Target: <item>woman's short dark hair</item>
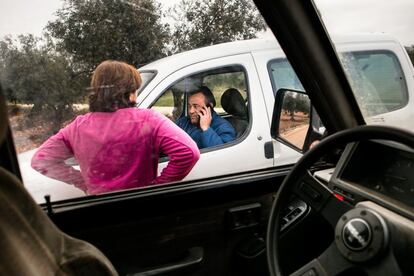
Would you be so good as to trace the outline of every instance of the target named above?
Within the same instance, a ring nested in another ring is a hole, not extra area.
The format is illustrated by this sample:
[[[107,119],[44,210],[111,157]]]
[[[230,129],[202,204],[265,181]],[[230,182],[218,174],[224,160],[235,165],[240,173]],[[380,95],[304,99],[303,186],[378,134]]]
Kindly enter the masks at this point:
[[[89,96],[89,108],[91,112],[113,112],[119,109],[124,108],[135,106],[135,103],[130,101],[130,94],[138,89],[141,85],[142,81],[138,70],[133,66],[123,62],[111,60],[107,60],[98,65],[93,74],[90,88],[91,92]]]

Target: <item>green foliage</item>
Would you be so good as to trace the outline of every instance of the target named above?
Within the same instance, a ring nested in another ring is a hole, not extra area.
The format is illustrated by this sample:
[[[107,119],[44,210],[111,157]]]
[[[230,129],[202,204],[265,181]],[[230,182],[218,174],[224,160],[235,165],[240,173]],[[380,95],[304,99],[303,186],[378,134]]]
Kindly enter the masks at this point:
[[[4,41],[0,41],[0,85],[1,83],[3,89],[2,92],[4,93],[7,100],[14,103],[17,103],[17,99],[15,94],[13,90],[9,87],[6,84],[7,77],[8,73],[7,71],[8,65],[6,64],[6,60],[8,60],[10,38],[6,38]]]
[[[155,105],[155,106],[160,107],[173,107],[174,105],[174,96],[172,91],[170,90],[168,90],[158,99]]]
[[[37,38],[32,35],[22,35],[17,39],[8,38],[0,43],[0,57],[2,66],[0,68],[1,76],[1,81],[5,88],[8,100],[21,103],[33,104],[30,115],[30,120],[40,116],[48,121],[54,121],[54,130],[59,129],[61,123],[71,117],[73,114],[72,104],[80,99],[84,90],[81,88],[85,86],[85,81],[78,73],[74,71],[69,58],[63,54],[55,51],[55,45],[47,37],[43,39]]]
[[[173,43],[172,48],[173,52],[178,52],[201,47],[235,40],[255,38],[258,31],[265,30],[266,26],[264,22],[253,3],[248,0],[183,0],[171,10],[172,16],[175,21],[171,39]]]
[[[203,85],[208,86],[213,93],[216,100],[216,107],[221,108],[221,102],[220,102],[222,95],[226,90],[230,88],[234,88],[238,90],[242,95],[245,100],[247,96],[246,90],[247,91],[244,72],[230,72],[228,73],[224,73],[209,75],[203,78]]]
[[[308,96],[304,94],[298,94],[296,101],[296,106],[295,111],[299,112],[303,112],[305,114],[309,114],[310,112],[310,101]]]
[[[242,91],[246,90],[245,76],[244,72],[232,72],[228,73],[223,73],[206,76],[203,80],[203,85],[205,85],[211,89],[213,92],[213,90],[217,90],[216,87],[222,88],[221,95],[224,91],[224,90],[232,87]]]
[[[72,55],[75,62],[83,64],[86,70],[92,71],[102,60],[111,59],[125,61],[136,66],[159,58],[165,55],[164,50],[168,37],[169,30],[167,25],[161,25],[161,12],[160,5],[151,0],[91,0],[87,1],[81,0],[64,0],[64,6],[57,13],[57,20],[48,23],[47,29],[54,38],[58,39],[59,46]]]
[[[43,37],[39,38],[29,35],[19,36],[17,40],[9,37],[0,42],[0,79],[9,102],[28,104],[32,106],[29,123],[38,117],[43,122],[53,122],[56,131],[62,123],[73,115],[73,104],[83,102],[92,70],[102,61],[108,59],[122,60],[136,66],[159,58],[167,54],[167,48],[177,51],[240,39],[247,39],[255,37],[257,32],[265,29],[265,25],[254,6],[249,0],[212,0],[184,0],[173,10],[176,21],[171,37],[168,24],[161,24],[162,15],[160,4],[153,0],[64,0],[62,8],[57,11],[55,20],[48,23]],[[243,73],[220,76],[211,80],[215,89],[222,93],[224,83],[230,82],[244,93],[245,87]],[[165,104],[173,99],[169,99]]]
[[[283,109],[284,111],[289,113],[291,117],[291,121],[295,121],[294,114],[296,106],[296,102],[294,97],[292,93],[286,93],[283,99]]]
[[[287,92],[284,97],[283,100],[283,105],[282,109],[289,113],[291,117],[291,121],[295,121],[295,112],[301,112],[305,114],[303,115],[306,115],[310,113],[310,101],[307,95],[294,92]]]

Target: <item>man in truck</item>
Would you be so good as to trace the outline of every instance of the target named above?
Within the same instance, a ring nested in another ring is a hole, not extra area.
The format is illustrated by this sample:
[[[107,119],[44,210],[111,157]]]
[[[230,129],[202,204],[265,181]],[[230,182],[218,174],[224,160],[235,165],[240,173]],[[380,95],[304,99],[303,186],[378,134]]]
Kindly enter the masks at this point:
[[[177,121],[177,125],[187,132],[190,136],[197,144],[200,149],[223,144],[232,141],[236,138],[236,133],[232,125],[226,120],[220,117],[214,110],[216,103],[214,96],[210,89],[206,86],[202,86],[189,93],[188,104],[188,115],[181,118]]]

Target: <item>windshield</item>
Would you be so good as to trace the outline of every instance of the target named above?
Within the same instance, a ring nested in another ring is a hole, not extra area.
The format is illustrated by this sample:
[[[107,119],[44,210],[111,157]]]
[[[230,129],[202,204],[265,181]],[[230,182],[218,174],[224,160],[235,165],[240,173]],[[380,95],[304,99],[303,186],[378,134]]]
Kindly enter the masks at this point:
[[[26,0],[0,3],[0,82],[7,101],[9,118],[24,184],[38,203],[44,203],[46,194],[51,196],[51,202],[130,190],[153,189],[165,184],[180,185],[187,180],[199,186],[199,180],[240,174],[294,164],[302,155],[306,147],[308,129],[317,129],[321,136],[326,129],[311,116],[312,109],[306,95],[287,97],[285,113],[279,119],[280,129],[296,143],[283,142],[273,139],[270,131],[276,94],[283,89],[305,90],[302,84],[266,23],[251,0],[179,0],[79,1],[71,0],[38,2]],[[411,29],[404,29],[401,25],[412,26],[412,1],[402,1],[401,7],[394,3],[369,1],[370,5],[352,1],[337,2],[317,0],[317,5],[326,24],[366,121],[414,129],[413,110],[414,72],[411,60],[414,49]],[[374,20],[376,14],[383,14],[387,14]],[[392,35],[379,33],[386,31]]]

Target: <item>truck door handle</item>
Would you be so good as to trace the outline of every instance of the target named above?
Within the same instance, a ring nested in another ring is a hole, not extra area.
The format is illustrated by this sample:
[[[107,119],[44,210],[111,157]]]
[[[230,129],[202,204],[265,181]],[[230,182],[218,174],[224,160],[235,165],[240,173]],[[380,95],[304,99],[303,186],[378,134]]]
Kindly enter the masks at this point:
[[[273,142],[271,141],[264,143],[264,151],[265,157],[266,159],[270,159],[274,158],[274,153]]]
[[[180,270],[184,268],[188,268],[202,263],[204,256],[204,251],[202,247],[194,247],[189,249],[188,250],[188,254],[180,261],[159,266],[160,267],[153,267],[141,272],[133,273],[128,273],[127,276],[141,276],[160,275],[171,272]]]

